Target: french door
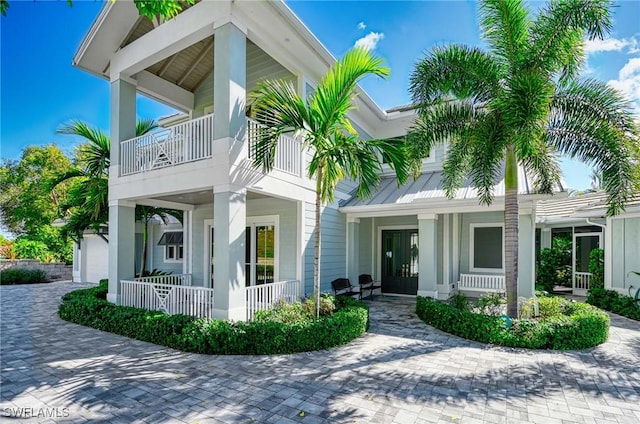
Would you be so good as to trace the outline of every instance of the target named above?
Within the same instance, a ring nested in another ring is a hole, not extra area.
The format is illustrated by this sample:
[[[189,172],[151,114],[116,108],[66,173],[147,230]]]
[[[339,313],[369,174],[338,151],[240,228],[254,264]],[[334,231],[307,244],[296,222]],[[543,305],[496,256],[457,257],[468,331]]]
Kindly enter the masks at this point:
[[[382,230],[381,278],[382,290],[385,293],[391,293],[413,295],[417,295],[418,281],[418,229],[405,229],[401,230]]]

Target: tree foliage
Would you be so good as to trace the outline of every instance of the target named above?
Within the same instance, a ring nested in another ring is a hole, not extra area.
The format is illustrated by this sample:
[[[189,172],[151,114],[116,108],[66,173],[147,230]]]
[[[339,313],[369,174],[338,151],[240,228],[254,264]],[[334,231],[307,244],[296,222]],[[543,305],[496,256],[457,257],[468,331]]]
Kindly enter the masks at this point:
[[[314,264],[314,299],[320,300],[320,212],[322,205],[334,201],[334,193],[339,182],[347,177],[357,183],[356,197],[367,198],[380,180],[381,158],[385,157],[398,176],[399,185],[406,181],[408,170],[404,157],[404,144],[402,140],[362,140],[347,114],[354,108],[357,82],[364,76],[371,75],[386,77],[390,70],[383,65],[382,59],[374,57],[367,49],[355,48],[348,52],[330,68],[318,85],[314,93],[303,99],[292,83],[284,80],[261,82],[250,98],[253,116],[264,126],[251,132],[252,156],[254,165],[268,171],[273,169],[279,137],[283,134],[294,134],[302,137],[304,146],[312,155],[307,169],[308,177],[316,181]]]
[[[464,45],[437,46],[415,65],[409,88],[420,115],[409,147],[414,164],[437,144],[449,143],[444,168],[443,186],[448,197],[469,178],[478,191],[480,202],[489,205],[494,199],[494,185],[503,177],[505,181],[505,270],[509,315],[517,317],[518,167],[524,168],[532,179],[534,190],[539,193],[551,193],[560,183],[559,153],[592,165],[602,176],[602,185],[608,194],[608,214],[618,214],[638,188],[638,139],[629,103],[617,92],[600,81],[579,78],[579,70],[584,61],[584,39],[603,38],[611,29],[609,0],[579,0],[551,1],[534,17],[521,0],[483,0],[480,5],[480,27],[488,50]]]

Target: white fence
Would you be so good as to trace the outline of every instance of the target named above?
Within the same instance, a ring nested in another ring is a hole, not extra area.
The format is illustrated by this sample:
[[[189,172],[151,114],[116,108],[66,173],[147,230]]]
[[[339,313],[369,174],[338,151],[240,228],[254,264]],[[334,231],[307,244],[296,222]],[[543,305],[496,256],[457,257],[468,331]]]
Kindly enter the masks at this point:
[[[182,314],[213,319],[213,311],[214,307],[213,298],[213,289],[197,287],[184,286],[173,284],[164,284],[148,282],[121,280],[121,304],[124,306],[129,306],[151,310],[161,311],[170,314]]]
[[[574,279],[574,283],[573,288],[575,295],[577,290],[579,293],[582,292],[586,293],[587,290],[589,290],[590,279],[593,274],[586,272],[575,272]]]
[[[278,144],[275,152],[274,169],[297,176],[302,176],[302,142],[287,135],[281,135],[278,140]],[[249,154],[249,159],[253,159],[255,155],[256,143],[256,134],[262,131],[268,131],[269,128],[253,120],[249,119],[248,124]]]
[[[246,308],[247,320],[252,320],[257,311],[269,309],[279,302],[293,303],[299,300],[303,295],[302,286],[298,280],[286,281],[246,287]]]
[[[502,275],[488,275],[466,274],[460,274],[460,279],[458,283],[458,289],[461,290],[473,291],[490,292],[505,292],[506,289],[505,284],[505,277]]]
[[[127,175],[208,158],[212,156],[213,125],[213,113],[205,116],[183,123],[121,142],[120,147],[120,175]]]
[[[139,277],[134,279],[134,281],[141,282],[145,282],[157,284],[174,285],[191,286],[191,274],[172,274],[168,275],[151,276],[143,277]]]

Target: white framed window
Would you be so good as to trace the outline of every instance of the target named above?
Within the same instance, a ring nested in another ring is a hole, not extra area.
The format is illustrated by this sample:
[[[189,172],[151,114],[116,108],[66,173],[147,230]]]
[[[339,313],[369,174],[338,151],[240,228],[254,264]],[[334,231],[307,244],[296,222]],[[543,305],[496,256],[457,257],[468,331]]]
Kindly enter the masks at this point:
[[[504,225],[501,223],[479,223],[475,224],[470,224],[469,263],[470,272],[504,272]]]
[[[245,254],[246,258],[245,269],[245,277],[247,286],[266,284],[278,281],[279,232],[279,216],[276,215],[272,216],[246,217],[245,245]]]
[[[164,246],[164,262],[169,263],[182,262],[184,256],[183,235],[183,231],[165,231],[160,238],[158,245]]]

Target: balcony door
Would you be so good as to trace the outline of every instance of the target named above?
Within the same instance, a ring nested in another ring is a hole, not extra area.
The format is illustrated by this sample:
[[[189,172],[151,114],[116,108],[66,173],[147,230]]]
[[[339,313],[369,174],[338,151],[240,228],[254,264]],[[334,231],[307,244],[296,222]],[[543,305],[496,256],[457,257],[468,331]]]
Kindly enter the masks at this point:
[[[410,295],[416,295],[418,286],[418,229],[395,229],[393,230],[383,230],[381,234],[382,238],[381,267],[381,277],[382,291],[385,293],[390,293]]]

